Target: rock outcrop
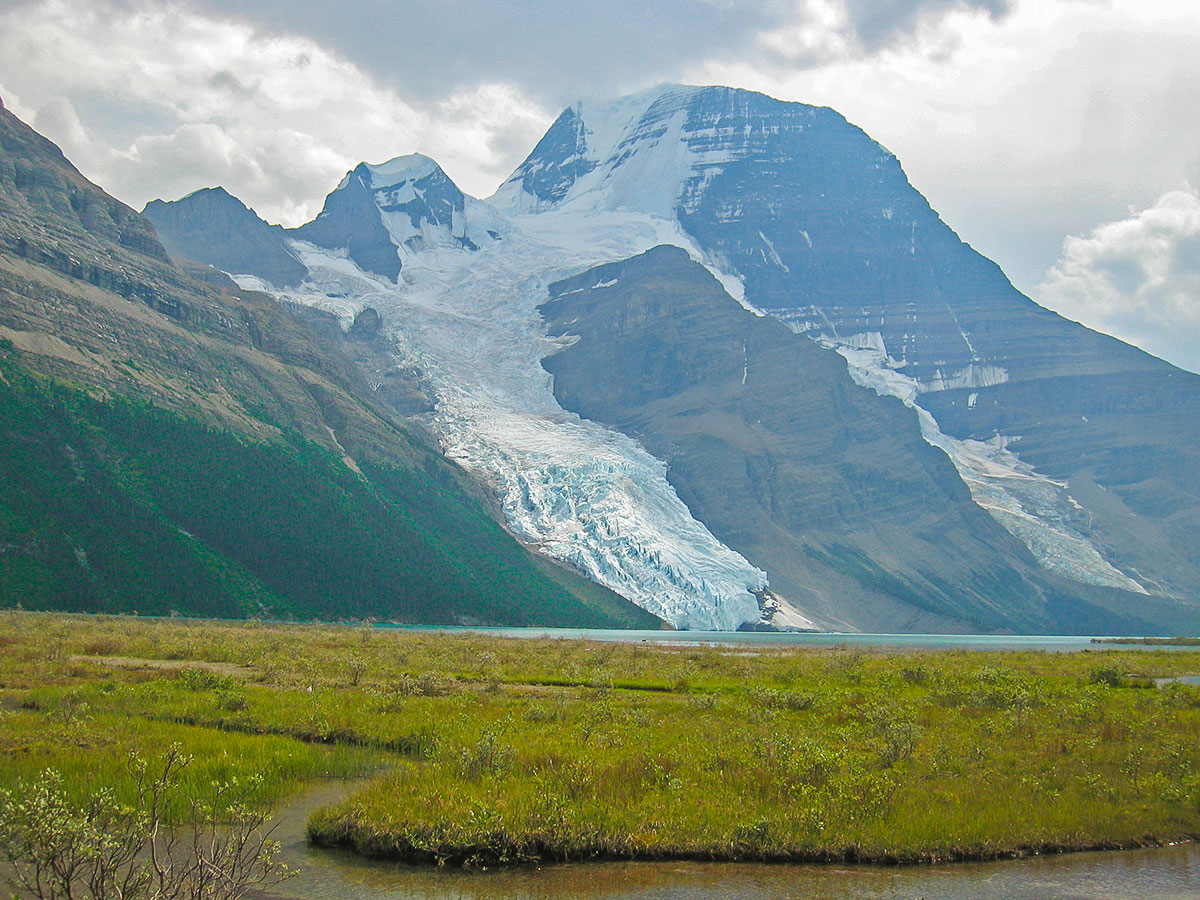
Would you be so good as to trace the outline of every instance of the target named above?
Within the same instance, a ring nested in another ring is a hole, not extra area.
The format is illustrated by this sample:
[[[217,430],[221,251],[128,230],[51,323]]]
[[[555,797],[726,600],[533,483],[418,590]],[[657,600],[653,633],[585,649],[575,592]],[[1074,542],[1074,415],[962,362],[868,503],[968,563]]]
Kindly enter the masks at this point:
[[[303,280],[308,271],[287,243],[282,227],[270,225],[221,187],[202,189],[174,202],[155,200],[146,205],[142,214],[152,222],[164,246],[173,257],[204,263],[232,275],[252,275],[276,287],[291,287]]]
[[[668,463],[668,477],[691,510],[723,541],[767,572],[773,592],[828,622],[887,630],[1074,630],[1084,632],[1151,628],[1132,611],[1135,595],[1123,594],[1130,614],[1115,612],[1089,599],[1103,592],[1045,574],[1024,546],[975,503],[948,457],[923,439],[915,417],[899,401],[863,390],[850,379],[843,361],[773,318],[755,316],[730,298],[715,279],[677,247],[661,247],[633,259],[597,268],[550,286],[551,299],[541,307],[552,336],[570,343],[542,363],[554,375],[555,395],[565,408],[628,433]],[[1110,606],[1123,592],[1107,591]]]

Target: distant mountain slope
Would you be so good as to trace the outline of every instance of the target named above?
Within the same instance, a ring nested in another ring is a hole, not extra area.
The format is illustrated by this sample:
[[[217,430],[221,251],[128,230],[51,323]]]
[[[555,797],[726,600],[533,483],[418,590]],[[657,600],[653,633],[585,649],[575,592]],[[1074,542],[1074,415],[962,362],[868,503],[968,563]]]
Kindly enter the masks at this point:
[[[713,277],[678,248],[660,247],[633,259],[603,266],[550,286],[550,299],[541,308],[553,337],[571,337],[571,343],[542,363],[555,377],[555,394],[566,408],[632,435],[669,464],[669,478],[692,510],[715,534],[768,573],[772,590],[824,619],[902,631],[957,629],[1037,631],[1071,629],[1083,633],[1154,630],[1162,624],[1139,614],[1139,595],[1083,587],[1042,573],[1025,547],[975,504],[947,456],[923,440],[915,418],[896,400],[861,390],[849,377],[844,362],[773,319],[754,316],[728,296]]]
[[[488,500],[413,427],[404,423],[391,401],[419,394],[419,384],[369,387],[365,372],[386,353],[368,319],[344,339],[339,328],[314,327],[315,312],[295,313],[264,295],[223,290],[194,280],[171,263],[148,222],[86,181],[52,144],[0,108],[0,517],[0,604],[96,610],[176,611],[193,615],[366,616],[402,621],[655,626],[657,620],[615,595],[532,556],[500,528],[487,512]]]
[[[156,200],[146,205],[142,214],[152,222],[166,250],[173,256],[210,265],[230,274],[250,274],[279,287],[295,286],[306,276],[307,270],[287,244],[282,228],[268,224],[222,188],[209,188],[194,192],[178,201],[170,202]]]

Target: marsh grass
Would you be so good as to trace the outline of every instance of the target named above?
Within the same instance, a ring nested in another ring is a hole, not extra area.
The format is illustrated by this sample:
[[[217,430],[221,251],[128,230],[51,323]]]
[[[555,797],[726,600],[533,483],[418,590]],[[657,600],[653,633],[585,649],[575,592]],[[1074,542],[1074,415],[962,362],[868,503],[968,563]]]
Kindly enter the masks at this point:
[[[80,792],[101,778],[121,789],[118,759],[133,748],[147,754],[175,742],[197,759],[188,777],[215,781],[259,773],[264,805],[311,778],[381,772],[343,802],[313,815],[311,839],[373,855],[430,863],[487,864],[594,858],[931,861],[1176,840],[1200,835],[1200,688],[1179,683],[1155,690],[1151,679],[1200,671],[1200,658],[1189,652],[1099,650],[1080,654],[935,652],[931,653],[622,645],[351,628],[58,616],[0,613],[0,787],[54,766]]]

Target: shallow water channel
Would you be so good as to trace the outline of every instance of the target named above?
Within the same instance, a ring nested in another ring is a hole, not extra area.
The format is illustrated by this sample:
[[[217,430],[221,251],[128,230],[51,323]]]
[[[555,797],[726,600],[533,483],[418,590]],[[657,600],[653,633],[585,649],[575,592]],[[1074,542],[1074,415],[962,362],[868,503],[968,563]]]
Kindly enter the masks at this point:
[[[302,873],[264,896],[300,900],[594,900],[781,900],[863,898],[867,900],[1182,900],[1200,900],[1200,845],[1193,844],[1134,851],[1083,853],[996,862],[909,867],[783,865],[673,862],[658,863],[608,862],[478,871],[420,868],[366,860],[352,854],[314,849],[306,844],[305,827],[310,811],[345,796],[346,785],[338,782],[311,789],[282,807],[275,836],[283,845],[284,860]]]

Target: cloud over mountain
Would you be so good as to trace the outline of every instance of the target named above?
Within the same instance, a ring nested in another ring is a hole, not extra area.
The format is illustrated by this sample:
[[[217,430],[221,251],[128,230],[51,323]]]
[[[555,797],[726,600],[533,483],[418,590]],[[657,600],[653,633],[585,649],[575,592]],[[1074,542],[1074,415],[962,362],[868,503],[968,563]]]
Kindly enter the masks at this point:
[[[0,28],[8,64],[0,68],[0,90],[6,102],[61,144],[69,157],[88,175],[136,206],[159,196],[178,196],[204,186],[227,184],[272,220],[296,225],[315,214],[326,186],[360,158],[386,159],[403,150],[421,149],[442,159],[471,192],[489,192],[511,168],[513,156],[534,139],[550,116],[505,84],[486,82],[425,102],[377,80],[360,65],[305,36],[270,33],[245,22],[212,18],[181,7],[97,3],[79,7],[59,0],[0,12]]]
[[[1124,219],[1103,224],[1086,235],[1068,237],[1064,243],[1062,259],[1051,269],[1037,294],[1041,303],[1093,328],[1112,334],[1193,371],[1200,371],[1200,350],[1196,347],[1195,334],[1200,328],[1200,194],[1193,188],[1165,193],[1155,204]]]

